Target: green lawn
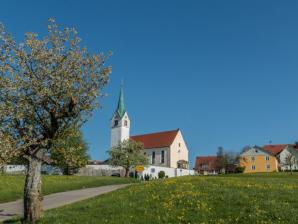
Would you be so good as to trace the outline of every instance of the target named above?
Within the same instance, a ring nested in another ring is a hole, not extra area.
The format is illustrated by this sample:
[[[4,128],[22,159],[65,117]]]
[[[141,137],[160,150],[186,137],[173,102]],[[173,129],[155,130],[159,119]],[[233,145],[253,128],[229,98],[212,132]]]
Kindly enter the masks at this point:
[[[84,188],[102,186],[106,185],[119,184],[125,183],[136,182],[135,180],[130,178],[108,177],[92,177],[70,176],[43,176],[42,179],[43,183],[42,188],[43,194],[48,194],[65,191]],[[24,181],[24,176],[20,175],[0,175],[0,203],[11,201],[22,198],[23,189]]]
[[[280,174],[235,175],[203,177],[201,176],[176,178],[133,185],[129,187],[91,199],[60,208],[51,210],[45,213],[45,217],[39,223],[59,224],[57,223],[86,223],[133,224],[138,223],[142,224],[173,223],[215,223],[213,224],[228,223],[263,223],[298,223],[298,175]]]

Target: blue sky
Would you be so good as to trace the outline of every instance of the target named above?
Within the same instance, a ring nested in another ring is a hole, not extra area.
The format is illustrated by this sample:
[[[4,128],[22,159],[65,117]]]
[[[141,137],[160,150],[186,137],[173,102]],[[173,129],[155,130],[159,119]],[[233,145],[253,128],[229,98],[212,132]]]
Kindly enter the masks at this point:
[[[131,134],[138,134],[180,128],[189,147],[192,164],[196,155],[214,154],[219,146],[236,151],[249,144],[263,145],[269,142],[276,143],[291,143],[298,139],[298,10],[298,1],[252,1],[172,1],[93,1],[89,0],[79,1],[54,0],[48,1],[31,1],[3,0],[1,4],[0,19],[17,40],[22,40],[24,32],[31,31],[45,34],[47,18],[55,17],[58,23],[77,28],[83,44],[92,52],[105,51],[110,50],[114,53],[109,62],[113,67],[110,83],[104,90],[109,96],[102,100],[102,108],[95,111],[93,118],[84,126],[83,131],[86,139],[90,145],[90,153],[94,159],[105,159],[110,140],[109,122],[117,103],[121,78],[125,83],[125,103],[132,122]]]

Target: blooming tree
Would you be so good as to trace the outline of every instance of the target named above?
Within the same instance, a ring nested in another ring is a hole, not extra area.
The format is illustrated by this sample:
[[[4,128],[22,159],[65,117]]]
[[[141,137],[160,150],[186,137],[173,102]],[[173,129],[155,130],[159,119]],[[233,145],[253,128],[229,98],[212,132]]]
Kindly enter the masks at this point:
[[[24,189],[24,221],[34,222],[40,217],[42,209],[41,203],[42,199],[41,192],[41,165],[47,154],[51,153],[53,144],[64,136],[66,131],[72,128],[81,126],[91,115],[94,108],[99,107],[98,97],[103,95],[101,91],[108,81],[111,67],[104,65],[109,55],[88,53],[87,49],[80,46],[80,39],[75,28],[62,27],[57,24],[54,19],[49,19],[47,35],[41,38],[36,33],[26,33],[23,42],[18,44],[6,30],[3,25],[0,25],[0,143],[8,141],[8,148],[0,149],[7,159],[16,152],[28,161],[28,165]]]
[[[13,159],[18,156],[18,150],[16,150],[13,144],[13,142],[10,136],[0,132],[0,172],[1,170],[3,171],[4,166],[8,163]]]
[[[60,139],[56,141],[51,152],[51,163],[59,167],[63,170],[63,173],[69,175],[74,173],[80,168],[86,166],[90,158],[87,152],[88,150],[88,144],[84,141],[82,132],[77,129],[71,129],[66,132],[65,138]]]
[[[124,140],[124,141],[113,147],[109,150],[108,149],[109,159],[109,164],[113,166],[120,166],[124,168],[125,172],[125,177],[128,177],[129,171],[130,169],[135,167],[138,165],[147,165],[148,163],[148,159],[146,155],[144,155],[144,147],[142,143],[140,142],[136,142],[132,140]]]

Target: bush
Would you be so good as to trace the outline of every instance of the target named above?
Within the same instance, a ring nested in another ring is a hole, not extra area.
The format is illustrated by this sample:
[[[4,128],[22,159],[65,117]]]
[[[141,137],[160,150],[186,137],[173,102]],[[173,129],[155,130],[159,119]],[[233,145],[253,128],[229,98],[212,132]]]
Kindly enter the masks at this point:
[[[149,181],[150,179],[150,178],[149,174],[145,174],[144,177],[145,181]]]
[[[165,178],[165,172],[164,171],[160,171],[158,174],[158,178],[161,179]]]
[[[243,173],[245,169],[245,167],[242,167],[240,166],[235,168],[235,173]]]
[[[135,177],[134,172],[130,172],[129,175],[130,178],[134,178]]]

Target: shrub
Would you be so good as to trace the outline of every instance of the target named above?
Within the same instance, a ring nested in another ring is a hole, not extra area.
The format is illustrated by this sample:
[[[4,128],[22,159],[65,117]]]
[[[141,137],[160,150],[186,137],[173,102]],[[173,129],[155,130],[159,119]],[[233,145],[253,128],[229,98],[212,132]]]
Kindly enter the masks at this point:
[[[149,181],[150,179],[150,178],[149,174],[145,174],[144,177],[145,181]]]
[[[161,179],[165,178],[165,172],[164,171],[160,171],[158,174],[158,178]]]
[[[130,178],[134,178],[135,176],[133,172],[130,172],[129,175]]]
[[[243,173],[245,169],[245,167],[243,167],[239,166],[235,168],[235,173]]]

